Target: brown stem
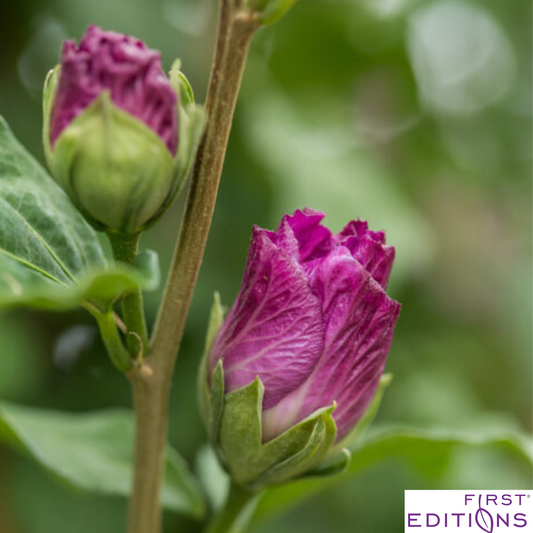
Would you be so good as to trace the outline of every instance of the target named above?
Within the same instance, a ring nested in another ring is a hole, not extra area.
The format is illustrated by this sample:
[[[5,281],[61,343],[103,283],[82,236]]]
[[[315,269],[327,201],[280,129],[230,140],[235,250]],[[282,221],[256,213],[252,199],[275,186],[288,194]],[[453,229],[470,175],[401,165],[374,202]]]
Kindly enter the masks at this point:
[[[160,488],[164,467],[164,452],[166,444],[168,409],[168,387],[166,383],[162,383],[161,376],[155,375],[148,366],[142,365],[135,368],[129,375],[132,386],[134,402],[136,429],[135,450],[135,468],[132,495],[129,508],[129,526],[128,533],[158,533],[161,528],[160,495]]]
[[[234,530],[235,523],[244,510],[256,495],[237,485],[231,481],[224,507],[218,512],[206,529],[206,533],[227,533]]]
[[[258,26],[256,16],[241,6],[243,0],[221,0],[219,28],[206,105],[207,123],[203,139],[200,145],[191,178],[186,206],[174,255],[154,330],[148,355],[143,364],[137,366],[128,374],[132,383],[136,416],[136,435],[134,483],[129,516],[129,533],[159,533],[161,524],[159,504],[167,431],[168,399],[172,375],[205,247],[213,213],[234,111],[250,42]]]
[[[152,337],[151,354],[154,365],[163,366],[167,371],[171,371],[178,351],[207,239],[213,213],[236,101],[251,39],[258,26],[256,19],[250,12],[235,10],[229,2],[222,2],[221,21],[225,23],[225,28],[221,27],[210,84],[206,106],[208,120],[206,130],[197,155],[179,237],[162,302]]]

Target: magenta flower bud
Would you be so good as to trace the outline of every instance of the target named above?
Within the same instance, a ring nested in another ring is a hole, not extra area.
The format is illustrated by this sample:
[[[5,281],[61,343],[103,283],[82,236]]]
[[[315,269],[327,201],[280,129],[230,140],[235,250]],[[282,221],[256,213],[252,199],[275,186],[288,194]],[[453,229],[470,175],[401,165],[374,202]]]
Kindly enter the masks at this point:
[[[241,290],[212,344],[207,361],[209,376],[222,361],[225,393],[231,393],[247,386],[258,377],[264,386],[262,405],[262,442],[269,442],[321,409],[336,405],[333,416],[337,430],[336,441],[343,439],[363,415],[375,392],[384,369],[400,307],[385,292],[394,257],[394,248],[385,245],[385,233],[370,231],[366,222],[352,221],[338,235],[321,225],[323,213],[307,209],[284,217],[277,231],[273,232],[255,227],[253,234]]]
[[[53,175],[79,209],[95,227],[111,232],[129,234],[137,233],[159,218],[180,190],[194,157],[204,123],[204,113],[194,102],[190,86],[179,70],[179,62],[175,64],[168,79],[162,69],[160,53],[150,49],[141,41],[132,37],[90,26],[78,45],[71,40],[64,43],[60,64],[48,75],[44,92],[44,126],[43,137],[46,156]]]

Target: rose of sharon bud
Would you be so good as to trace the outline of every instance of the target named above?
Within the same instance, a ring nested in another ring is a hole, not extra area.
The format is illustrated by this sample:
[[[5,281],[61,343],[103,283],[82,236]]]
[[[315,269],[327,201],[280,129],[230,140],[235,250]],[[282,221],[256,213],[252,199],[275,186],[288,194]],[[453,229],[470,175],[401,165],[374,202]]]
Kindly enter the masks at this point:
[[[97,228],[122,233],[136,233],[152,222],[166,209],[180,189],[195,152],[203,124],[203,111],[195,105],[190,87],[176,64],[168,80],[162,69],[160,54],[147,48],[143,42],[132,37],[102,30],[95,26],[90,26],[78,45],[71,41],[64,42],[60,64],[47,77],[44,94],[44,146],[49,165],[55,178],[82,212]]]
[[[241,290],[234,304],[215,337],[211,328],[201,382],[203,389],[203,410],[206,415],[211,438],[222,460],[237,483],[253,488],[283,481],[317,466],[331,446],[344,438],[362,417],[375,392],[383,372],[400,306],[386,295],[385,291],[394,258],[394,248],[385,245],[385,233],[369,231],[367,222],[352,221],[337,235],[320,224],[325,214],[306,209],[284,217],[276,232],[254,228]]]

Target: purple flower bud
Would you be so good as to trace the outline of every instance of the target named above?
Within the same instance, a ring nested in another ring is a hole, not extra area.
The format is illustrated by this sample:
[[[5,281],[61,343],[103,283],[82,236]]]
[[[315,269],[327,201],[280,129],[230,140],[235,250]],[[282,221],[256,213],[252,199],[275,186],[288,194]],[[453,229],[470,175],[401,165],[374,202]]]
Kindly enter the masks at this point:
[[[77,47],[74,41],[65,41],[62,52],[60,78],[52,112],[50,128],[50,142],[52,147],[63,130],[105,90],[109,91],[112,102],[119,108],[141,120],[160,137],[173,156],[177,153],[178,141],[178,125],[177,96],[162,69],[160,53],[147,48],[143,42],[132,37],[113,32],[106,32],[95,26],[90,26]]]
[[[321,408],[337,403],[333,416],[337,426],[337,441],[343,438],[361,417],[373,396],[384,368],[400,306],[386,295],[385,291],[394,258],[394,248],[385,245],[385,233],[369,231],[367,223],[359,220],[351,222],[337,235],[320,224],[325,214],[308,209],[284,217],[277,231],[271,232],[255,226],[241,289],[211,348],[208,364],[211,374],[219,360],[223,361],[226,392],[231,392],[250,384],[258,375],[265,388],[263,403],[263,442],[272,439]]]

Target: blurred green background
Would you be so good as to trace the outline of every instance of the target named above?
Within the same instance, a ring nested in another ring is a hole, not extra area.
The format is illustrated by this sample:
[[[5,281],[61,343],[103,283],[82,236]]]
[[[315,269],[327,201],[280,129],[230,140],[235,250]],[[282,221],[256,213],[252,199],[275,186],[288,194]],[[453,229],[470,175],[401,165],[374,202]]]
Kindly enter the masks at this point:
[[[396,376],[386,395],[378,420],[428,427],[478,428],[532,430],[531,69],[531,4],[522,0],[301,0],[284,20],[259,32],[253,44],[237,110],[211,235],[176,371],[171,406],[171,441],[194,466],[196,452],[206,439],[195,403],[195,378],[213,292],[218,289],[228,304],[238,292],[252,224],[274,228],[282,214],[307,205],[327,212],[329,226],[338,231],[347,220],[362,216],[375,229],[384,228],[398,255],[389,291],[404,304],[387,369]],[[137,36],[162,52],[166,68],[178,55],[200,101],[204,100],[215,34],[216,0],[20,0],[0,3],[0,109],[19,138],[41,161],[41,89],[46,71],[56,63],[63,38],[79,38],[89,23]],[[87,313],[50,314],[22,311],[0,315],[0,399],[75,412],[130,404],[128,385],[106,358]],[[393,460],[371,469],[259,528],[260,533],[323,532],[400,533],[403,529],[403,490],[409,488],[532,488],[531,474],[504,453],[467,449],[455,451],[448,468],[439,477]],[[78,494],[52,480],[31,462],[0,448],[0,532],[5,533],[119,533],[124,527],[125,501]],[[143,245],[158,250],[164,270],[168,267],[182,206],[181,201],[143,238]],[[168,515],[168,532],[197,532],[198,524]],[[147,297],[148,317],[153,320],[159,293]]]

